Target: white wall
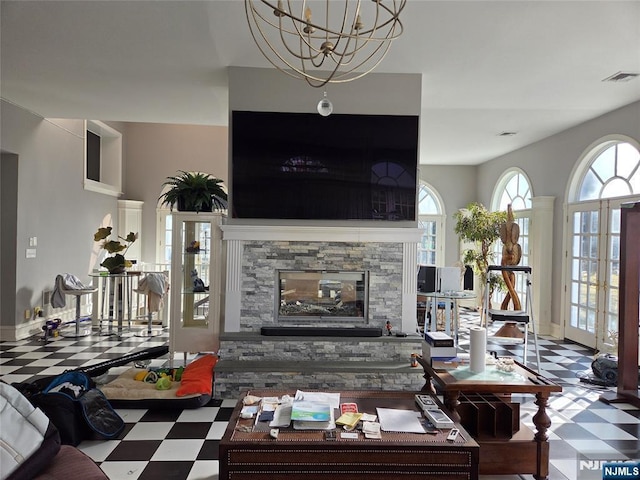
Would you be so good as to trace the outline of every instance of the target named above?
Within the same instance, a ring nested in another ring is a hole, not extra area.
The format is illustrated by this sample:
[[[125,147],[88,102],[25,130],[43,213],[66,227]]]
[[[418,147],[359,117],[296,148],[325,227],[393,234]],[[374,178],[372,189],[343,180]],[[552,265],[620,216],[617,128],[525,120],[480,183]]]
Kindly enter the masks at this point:
[[[175,175],[178,170],[205,172],[223,180],[228,187],[228,127],[185,125],[179,125],[140,123],[125,123],[125,155],[127,160],[124,166],[124,199],[143,201],[142,228],[140,239],[142,246],[142,261],[155,264],[156,236],[156,211],[163,184],[167,177]]]
[[[455,226],[454,214],[460,209],[464,208],[470,203],[476,201],[477,195],[477,166],[452,166],[430,165],[420,165],[420,178],[433,187],[442,198],[445,217],[445,252],[444,265],[451,266],[461,260],[460,243],[458,235],[454,232]]]
[[[421,74],[392,74],[372,73],[356,81],[342,84],[330,85],[325,89],[310,87],[306,82],[292,78],[272,68],[268,69],[241,67],[231,67],[227,70],[229,74],[229,111],[238,110],[315,113],[317,104],[322,98],[325,90],[334,107],[333,114],[359,114],[420,115],[421,89]]]
[[[553,196],[557,199],[554,204],[553,240],[552,262],[553,266],[552,283],[552,324],[563,325],[561,300],[563,255],[562,242],[565,230],[565,222],[563,218],[563,209],[566,202],[566,192],[572,171],[585,149],[602,137],[612,134],[626,135],[640,142],[640,101],[568,130],[481,165],[478,169],[477,187],[478,191],[478,200],[486,205],[490,205],[490,199],[497,180],[506,169],[513,167],[520,167],[530,179],[534,196]]]
[[[3,100],[0,104],[2,138],[0,147],[3,152],[18,155],[16,246],[14,259],[6,259],[4,249],[2,263],[15,261],[15,274],[12,278],[2,277],[2,288],[16,293],[16,303],[13,315],[0,318],[4,340],[19,331],[20,335],[39,332],[42,321],[27,321],[24,316],[25,310],[42,305],[42,291],[53,287],[56,274],[67,272],[75,274],[84,282],[89,282],[88,274],[96,265],[97,244],[93,240],[93,234],[102,223],[113,217],[113,225],[117,226],[117,198],[83,190],[84,164],[84,125],[82,120],[47,120]],[[36,258],[24,258],[30,237],[37,237]]]

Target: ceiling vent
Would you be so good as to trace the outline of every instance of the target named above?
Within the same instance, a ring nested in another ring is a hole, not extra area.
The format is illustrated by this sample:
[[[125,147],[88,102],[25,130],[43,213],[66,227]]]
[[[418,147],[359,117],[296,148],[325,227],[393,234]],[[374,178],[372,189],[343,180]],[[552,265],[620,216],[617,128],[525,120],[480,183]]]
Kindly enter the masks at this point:
[[[511,137],[516,135],[518,133],[516,132],[508,131],[504,131],[500,133],[499,132],[498,136],[503,137]]]
[[[608,82],[624,82],[629,81],[639,76],[640,76],[640,73],[624,72],[620,71],[602,80]]]

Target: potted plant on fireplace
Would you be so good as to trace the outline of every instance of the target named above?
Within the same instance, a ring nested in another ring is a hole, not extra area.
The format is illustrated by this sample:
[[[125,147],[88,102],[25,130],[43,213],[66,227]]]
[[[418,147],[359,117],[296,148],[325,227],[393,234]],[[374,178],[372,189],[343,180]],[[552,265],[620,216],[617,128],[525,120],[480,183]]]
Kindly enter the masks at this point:
[[[168,205],[172,211],[175,206],[178,211],[190,211],[194,212],[220,210],[225,210],[227,207],[227,194],[224,188],[223,180],[214,177],[206,173],[198,172],[188,172],[180,170],[177,175],[168,177],[162,186],[170,187],[158,197],[162,205]]]

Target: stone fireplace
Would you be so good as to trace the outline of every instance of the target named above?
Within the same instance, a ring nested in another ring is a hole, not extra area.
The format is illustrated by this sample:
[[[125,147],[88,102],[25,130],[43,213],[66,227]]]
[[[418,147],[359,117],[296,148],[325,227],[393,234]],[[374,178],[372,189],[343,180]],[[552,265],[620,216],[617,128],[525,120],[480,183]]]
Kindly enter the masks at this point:
[[[254,388],[364,389],[387,389],[419,390],[424,382],[421,374],[410,366],[411,353],[421,351],[422,337],[416,334],[417,246],[421,233],[417,228],[265,226],[223,225],[222,230],[227,252],[227,269],[224,324],[215,376],[216,394],[224,398],[234,398],[243,390]],[[263,334],[264,330],[278,327],[304,329],[311,326],[317,331],[313,334]],[[409,337],[359,335],[359,331],[384,330],[387,321],[391,323],[394,332],[406,332]],[[350,334],[336,336],[322,333],[334,331],[337,327],[348,329]]]
[[[267,226],[223,225],[223,236],[227,249],[227,276],[225,300],[225,332],[259,331],[262,326],[273,326],[284,317],[275,314],[274,305],[280,305],[278,272],[364,272],[368,277],[368,292],[366,296],[367,316],[354,319],[354,324],[381,327],[389,320],[395,331],[415,332],[416,321],[417,247],[421,232],[416,228]],[[335,318],[314,318],[314,326],[335,326]]]

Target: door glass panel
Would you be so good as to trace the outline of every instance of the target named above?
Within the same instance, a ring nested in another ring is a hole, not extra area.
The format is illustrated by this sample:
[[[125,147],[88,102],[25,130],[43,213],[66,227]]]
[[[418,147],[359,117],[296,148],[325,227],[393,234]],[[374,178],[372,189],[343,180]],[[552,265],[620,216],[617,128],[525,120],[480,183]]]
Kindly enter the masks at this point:
[[[596,313],[592,310],[588,310],[587,313],[588,317],[588,321],[587,325],[586,330],[591,333],[595,333],[595,323]]]
[[[609,258],[608,267],[606,272],[607,278],[606,282],[608,286],[606,293],[607,297],[606,302],[607,310],[604,338],[605,342],[610,342],[612,337],[617,337],[618,327],[619,286],[620,254],[620,208],[611,209],[610,215],[609,236],[609,246],[608,250]]]
[[[577,302],[574,302],[573,299],[571,300],[572,304],[570,310],[570,326],[574,328],[577,328],[578,311]]]
[[[588,332],[595,332],[595,318],[597,310],[598,254],[598,211],[587,211],[585,212],[577,212],[573,214],[573,221],[574,231],[572,244],[575,246],[572,252],[571,287],[570,299],[571,303],[569,324],[573,327]]]

